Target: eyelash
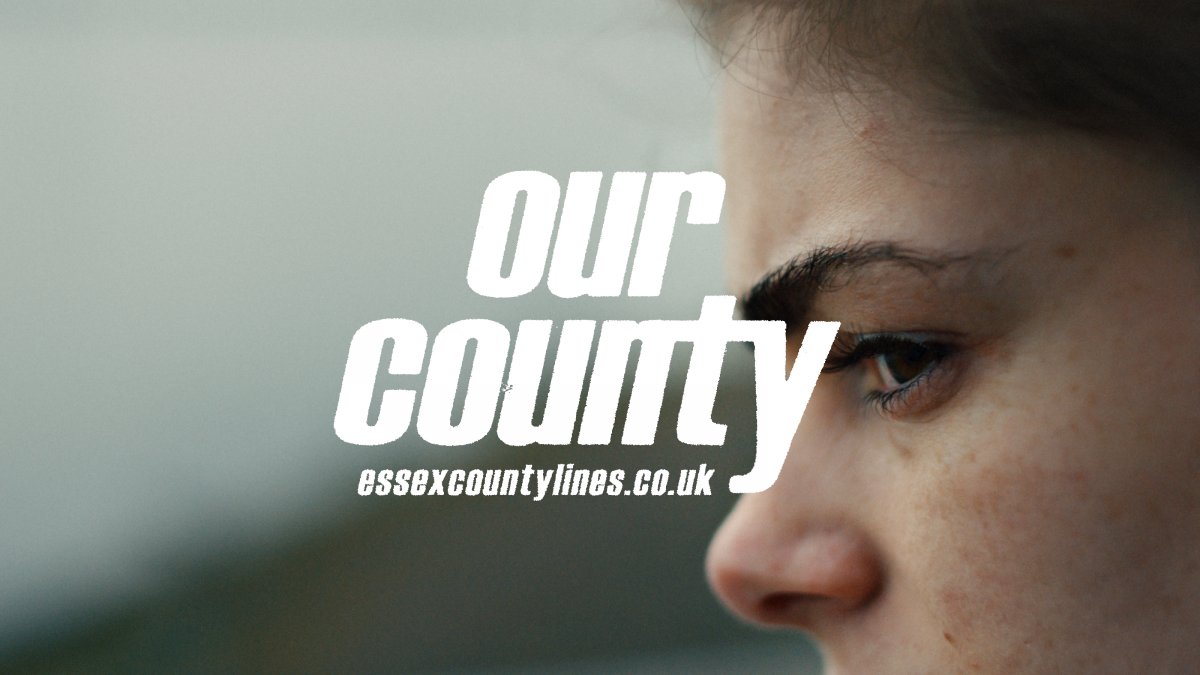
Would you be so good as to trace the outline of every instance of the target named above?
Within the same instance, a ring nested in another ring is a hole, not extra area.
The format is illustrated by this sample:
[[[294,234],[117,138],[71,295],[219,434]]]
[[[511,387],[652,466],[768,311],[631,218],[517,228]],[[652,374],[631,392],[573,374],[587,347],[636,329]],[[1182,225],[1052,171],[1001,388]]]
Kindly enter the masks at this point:
[[[880,356],[892,355],[918,347],[928,350],[930,364],[910,380],[889,391],[872,390],[863,395],[863,400],[884,415],[897,416],[907,412],[903,409],[929,386],[929,380],[939,375],[946,362],[957,351],[953,345],[936,339],[928,333],[855,333],[839,332],[822,373],[834,373],[843,371],[865,364],[869,364],[870,360]]]

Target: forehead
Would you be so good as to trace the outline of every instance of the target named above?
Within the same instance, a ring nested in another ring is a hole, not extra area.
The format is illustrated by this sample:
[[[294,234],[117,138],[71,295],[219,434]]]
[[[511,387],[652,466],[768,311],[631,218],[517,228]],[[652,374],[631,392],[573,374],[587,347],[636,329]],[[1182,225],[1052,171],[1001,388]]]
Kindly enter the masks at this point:
[[[1012,132],[973,126],[931,113],[900,95],[884,91],[847,93],[809,91],[785,83],[775,70],[730,69],[723,80],[721,113],[723,168],[728,184],[727,203],[731,279],[735,292],[747,290],[760,276],[812,248],[873,240],[891,241],[923,249],[1013,248],[1033,240],[1066,241],[1096,234],[1099,225],[1141,219],[1136,207],[1146,200],[1113,199],[1139,182],[1150,188],[1155,180],[1104,146],[1072,132]]]
[[[721,116],[723,168],[728,184],[727,215],[730,226],[730,269],[735,290],[746,290],[759,276],[808,249],[864,238],[918,239],[929,224],[928,201],[943,195],[964,179],[961,168],[951,171],[949,154],[922,152],[921,127],[904,118],[892,102],[874,108],[850,97],[769,86],[761,79],[748,80],[747,75],[731,72],[724,79]]]

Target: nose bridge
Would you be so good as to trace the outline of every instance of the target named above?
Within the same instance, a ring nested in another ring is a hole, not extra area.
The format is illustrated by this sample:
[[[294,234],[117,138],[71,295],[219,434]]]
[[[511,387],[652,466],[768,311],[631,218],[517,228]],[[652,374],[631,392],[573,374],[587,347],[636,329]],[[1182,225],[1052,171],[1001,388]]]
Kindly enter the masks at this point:
[[[706,567],[709,581],[716,594],[732,611],[751,622],[811,629],[825,616],[846,616],[873,600],[882,586],[883,568],[873,542],[855,522],[853,490],[855,463],[849,460],[855,450],[844,446],[849,437],[832,438],[827,426],[807,420],[798,433],[781,476],[775,485],[763,492],[743,496],[717,532],[710,545]]]

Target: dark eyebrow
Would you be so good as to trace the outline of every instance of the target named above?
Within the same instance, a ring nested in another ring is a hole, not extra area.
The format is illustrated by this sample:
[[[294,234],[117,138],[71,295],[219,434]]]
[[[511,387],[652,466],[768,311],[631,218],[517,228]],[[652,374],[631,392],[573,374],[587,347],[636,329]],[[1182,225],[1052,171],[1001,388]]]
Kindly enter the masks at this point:
[[[919,251],[903,247],[894,242],[861,242],[845,245],[820,247],[796,257],[764,276],[742,297],[742,315],[749,320],[785,320],[789,328],[804,323],[818,294],[842,288],[852,280],[852,272],[874,264],[886,263],[912,268],[928,278],[955,263],[975,260],[978,256]]]

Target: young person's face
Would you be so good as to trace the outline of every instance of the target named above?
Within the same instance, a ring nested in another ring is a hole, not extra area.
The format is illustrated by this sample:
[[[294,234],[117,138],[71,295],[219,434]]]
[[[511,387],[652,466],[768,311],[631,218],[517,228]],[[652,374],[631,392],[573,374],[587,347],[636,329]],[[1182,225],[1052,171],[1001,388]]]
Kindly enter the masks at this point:
[[[823,248],[835,249],[775,291],[795,322],[794,350],[809,319],[842,321],[840,370],[821,375],[779,479],[768,491],[743,497],[714,538],[707,563],[711,584],[729,608],[751,621],[808,631],[822,647],[829,670],[839,673],[1193,672],[1200,659],[1200,360],[1200,206],[1187,200],[1186,180],[1154,166],[1132,148],[1067,132],[1001,132],[937,119],[904,99],[883,94],[834,95],[783,86],[743,68],[725,76],[722,128],[733,278],[740,293],[774,270]]]

